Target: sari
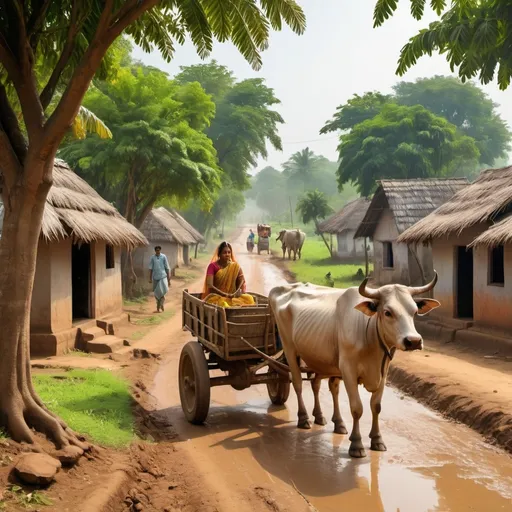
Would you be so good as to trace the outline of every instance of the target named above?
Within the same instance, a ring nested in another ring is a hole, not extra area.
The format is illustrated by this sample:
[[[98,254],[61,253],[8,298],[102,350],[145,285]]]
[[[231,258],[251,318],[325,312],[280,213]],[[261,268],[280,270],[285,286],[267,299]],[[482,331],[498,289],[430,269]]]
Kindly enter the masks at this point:
[[[228,294],[234,294],[237,289],[236,282],[239,277],[244,277],[240,266],[236,261],[231,261],[227,266],[223,268],[214,261],[208,266],[207,275],[214,275],[213,283],[216,288]],[[208,293],[208,288],[206,278],[202,297],[205,302],[222,307],[237,307],[250,306],[255,304],[254,298],[250,294],[244,293],[239,297],[228,298],[214,293]],[[245,282],[241,290],[245,293]]]

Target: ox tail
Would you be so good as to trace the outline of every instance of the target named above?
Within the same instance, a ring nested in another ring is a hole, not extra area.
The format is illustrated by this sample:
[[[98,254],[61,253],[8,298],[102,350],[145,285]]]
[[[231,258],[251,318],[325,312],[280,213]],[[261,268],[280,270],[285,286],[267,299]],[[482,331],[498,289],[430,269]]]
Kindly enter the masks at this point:
[[[269,362],[269,366],[280,374],[288,376],[291,371],[288,365],[278,361],[272,357],[266,354],[255,347],[249,342],[242,337],[241,336],[241,340],[253,350],[263,358]],[[279,356],[282,354],[280,352]]]

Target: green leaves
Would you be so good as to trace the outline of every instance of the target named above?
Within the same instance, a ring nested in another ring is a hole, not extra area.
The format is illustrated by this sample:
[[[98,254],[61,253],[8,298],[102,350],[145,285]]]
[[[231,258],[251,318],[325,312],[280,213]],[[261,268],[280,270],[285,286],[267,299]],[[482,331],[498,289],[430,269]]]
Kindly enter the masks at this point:
[[[350,132],[340,138],[339,153],[340,162],[337,175],[340,190],[345,183],[355,183],[361,194],[368,197],[373,191],[377,180],[384,178],[402,179],[407,178],[423,178],[445,174],[455,159],[466,158],[470,160],[478,158],[480,152],[474,139],[460,134],[455,126],[444,119],[435,115],[421,105],[403,106],[392,103],[388,103],[372,118],[355,125]]]
[[[324,219],[333,212],[332,208],[329,206],[327,198],[323,193],[318,190],[310,190],[298,202],[296,210],[301,216],[303,223],[306,224],[313,221],[316,225],[319,219]]]
[[[429,28],[421,30],[406,43],[401,51],[396,72],[401,77],[424,55],[432,55],[435,51],[445,55],[452,71],[456,71],[463,82],[478,76],[481,83],[486,84],[497,78],[500,89],[504,90],[509,86],[512,74],[512,41],[510,11],[510,2],[494,0],[453,0],[451,8],[443,14],[439,21],[430,24]],[[398,4],[398,0],[379,0],[376,5],[374,14],[375,26],[379,26],[394,13]],[[426,0],[411,0],[411,15],[417,20],[422,17]],[[431,0],[431,6],[439,16],[444,11],[446,2],[442,0]]]

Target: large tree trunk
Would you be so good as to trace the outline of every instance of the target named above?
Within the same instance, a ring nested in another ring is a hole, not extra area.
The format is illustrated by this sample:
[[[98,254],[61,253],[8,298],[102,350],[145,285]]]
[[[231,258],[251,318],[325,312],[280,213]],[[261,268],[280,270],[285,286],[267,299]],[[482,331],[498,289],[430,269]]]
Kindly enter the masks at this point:
[[[37,252],[46,198],[52,182],[43,176],[52,176],[48,169],[53,169],[53,158],[44,164],[28,156],[25,165],[30,167],[30,178],[27,179],[26,173],[20,174],[15,184],[3,193],[5,209],[2,236],[0,243],[0,324],[2,328],[0,335],[0,427],[6,427],[13,439],[20,442],[34,443],[31,427],[51,437],[59,449],[71,444],[85,447],[61,420],[47,410],[33,388],[31,378],[30,353],[30,314],[33,286],[36,267]],[[34,169],[36,165],[41,169]]]

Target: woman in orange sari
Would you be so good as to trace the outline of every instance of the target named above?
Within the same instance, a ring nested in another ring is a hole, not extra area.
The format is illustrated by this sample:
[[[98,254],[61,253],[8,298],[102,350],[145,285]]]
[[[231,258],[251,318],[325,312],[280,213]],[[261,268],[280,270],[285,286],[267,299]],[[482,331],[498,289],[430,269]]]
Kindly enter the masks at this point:
[[[231,244],[225,241],[223,241],[216,250],[211,262],[208,266],[204,285],[202,299],[208,303],[223,307],[238,307],[254,305],[255,303],[254,298],[250,295],[245,293],[246,289],[245,279],[241,268],[234,256]]]

